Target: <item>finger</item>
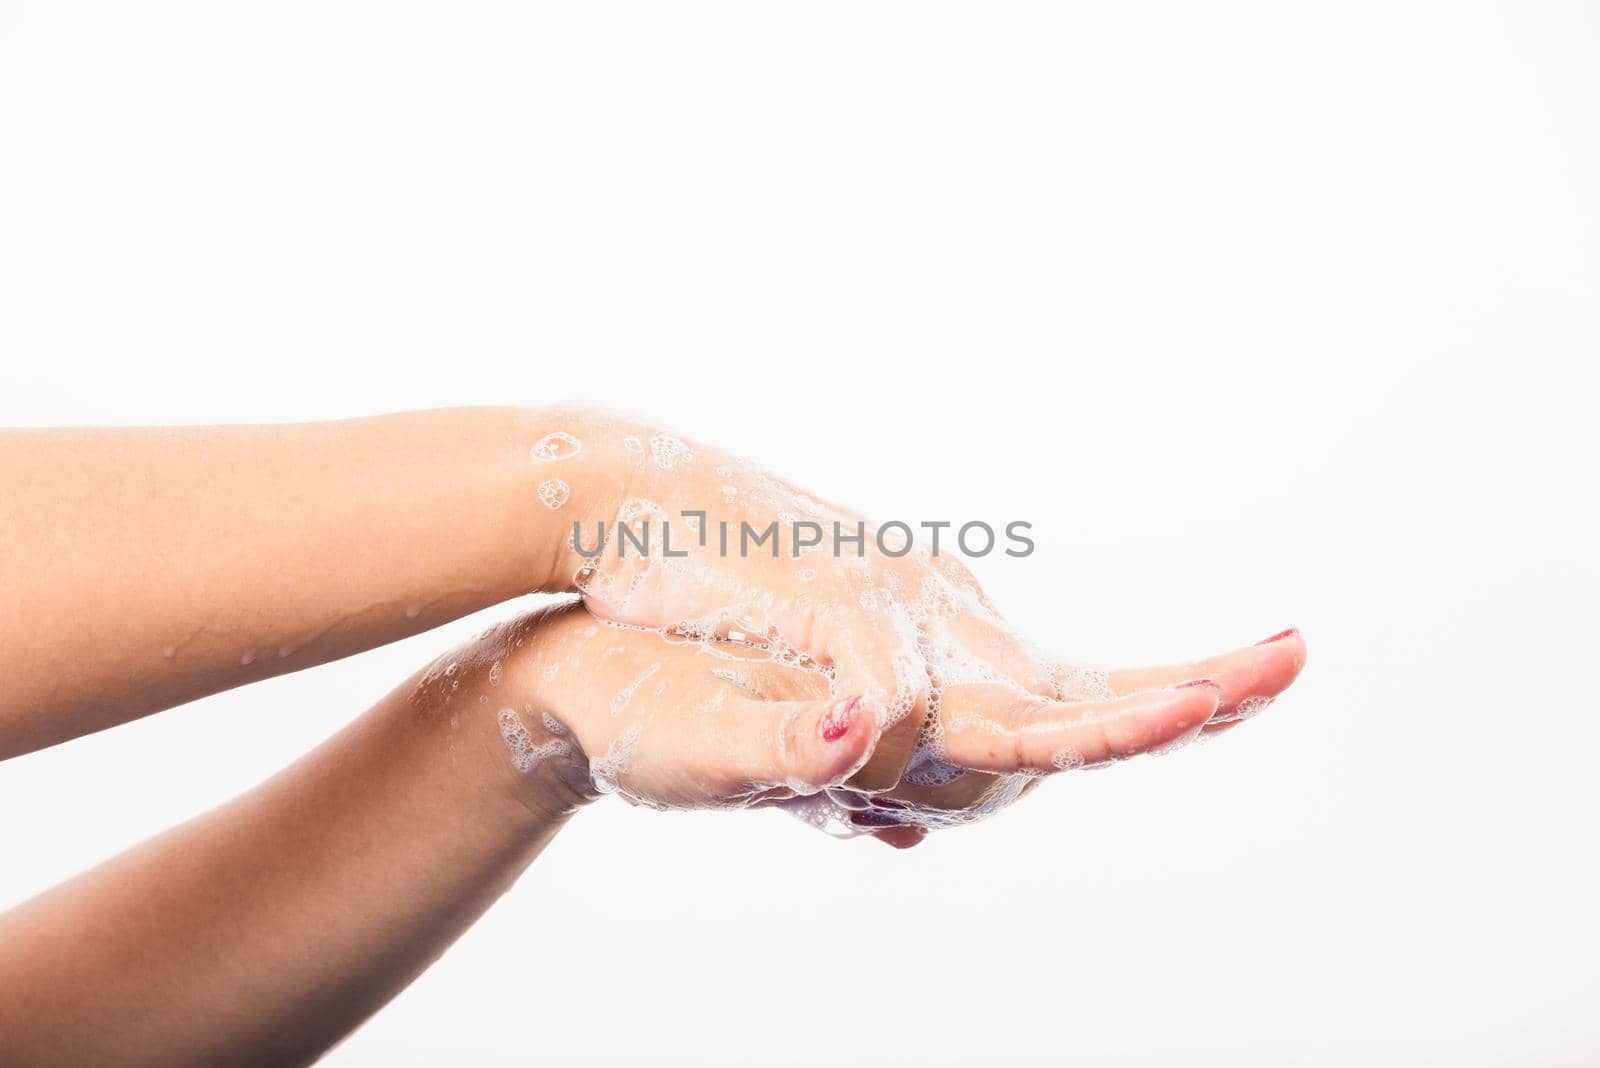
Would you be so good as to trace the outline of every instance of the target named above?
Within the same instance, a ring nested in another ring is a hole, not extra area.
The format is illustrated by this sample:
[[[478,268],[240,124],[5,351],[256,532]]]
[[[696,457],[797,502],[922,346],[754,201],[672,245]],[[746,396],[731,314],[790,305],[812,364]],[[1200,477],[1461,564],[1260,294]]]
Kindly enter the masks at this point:
[[[864,694],[876,698],[882,732],[870,761],[849,781],[852,788],[869,792],[891,789],[898,782],[916,747],[927,712],[928,681],[922,658],[905,638],[889,630],[872,630],[861,636],[861,631],[872,624],[858,620],[855,628],[842,629],[830,635],[828,657],[835,667],[834,692],[846,694]]]
[[[910,848],[920,843],[926,836],[929,828],[911,821],[913,816],[892,810],[869,809],[865,811],[852,811],[848,813],[848,822],[858,830],[898,849]]]
[[[1306,644],[1298,630],[1290,629],[1257,644],[1197,662],[1110,672],[1109,681],[1113,693],[1124,694],[1164,687],[1192,678],[1211,678],[1222,687],[1222,697],[1213,724],[1234,722],[1259,712],[1295,680],[1306,662]]]
[[[893,803],[905,804],[915,809],[936,812],[967,813],[995,811],[1013,799],[1015,788],[1012,784],[1013,777],[976,771],[967,771],[955,779],[935,785],[915,783],[904,779],[891,791],[864,799],[868,807]]]
[[[909,825],[900,825],[883,829],[873,832],[872,837],[897,849],[909,849],[921,843],[929,833],[925,827]]]
[[[758,782],[782,786],[807,794],[839,784],[859,770],[871,756],[879,737],[877,702],[865,697],[803,701],[764,701],[739,697],[727,700],[724,705],[727,751],[734,753],[740,774]]]
[[[1104,671],[1072,664],[1049,655],[1034,643],[1012,631],[999,617],[967,612],[949,619],[946,631],[962,648],[1006,678],[1032,693],[1066,701],[1098,699],[1111,695]],[[939,665],[930,653],[930,667],[937,673]],[[1199,677],[1191,673],[1182,679]]]
[[[1100,764],[1187,741],[1197,735],[1217,709],[1221,691],[1216,682],[1195,680],[1178,686],[1101,701],[1059,702],[1035,696],[1002,684],[970,684],[950,687],[945,694],[940,723],[945,760],[974,770],[1001,773],[1026,771],[1046,773]]]
[[[957,656],[964,652],[988,665],[996,672],[1032,693],[1057,697],[1051,676],[1050,665],[1039,653],[997,621],[967,611],[946,620],[946,632],[960,647],[949,651]],[[930,665],[936,673],[940,667],[936,657],[930,654]]]
[[[1236,718],[1219,722],[1208,723],[1202,730],[1202,739],[1208,741],[1216,736],[1240,725],[1247,716],[1242,718]]]

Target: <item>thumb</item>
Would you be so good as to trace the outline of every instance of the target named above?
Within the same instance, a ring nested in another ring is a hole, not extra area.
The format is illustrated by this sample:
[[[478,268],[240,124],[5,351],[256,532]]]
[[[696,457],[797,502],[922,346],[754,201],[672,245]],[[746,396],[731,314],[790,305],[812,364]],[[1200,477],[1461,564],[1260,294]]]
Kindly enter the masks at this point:
[[[806,795],[842,782],[870,760],[880,734],[878,705],[870,697],[848,697],[841,699],[798,701],[769,701],[744,699],[728,703],[736,721],[759,738],[758,774],[767,781]]]

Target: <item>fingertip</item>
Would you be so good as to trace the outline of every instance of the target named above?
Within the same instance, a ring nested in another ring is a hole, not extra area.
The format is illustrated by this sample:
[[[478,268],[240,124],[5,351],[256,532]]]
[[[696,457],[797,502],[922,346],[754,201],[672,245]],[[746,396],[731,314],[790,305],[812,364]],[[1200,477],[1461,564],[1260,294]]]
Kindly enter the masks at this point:
[[[1297,628],[1289,628],[1257,643],[1253,648],[1270,650],[1285,657],[1293,666],[1293,674],[1297,674],[1306,661],[1307,645],[1303,633]]]
[[[841,783],[859,770],[871,757],[880,734],[881,705],[870,696],[852,696],[825,704],[818,717],[816,729],[819,786],[833,786]]]
[[[1223,711],[1228,714],[1241,703],[1259,704],[1267,702],[1290,686],[1303,668],[1306,658],[1306,646],[1302,633],[1296,629],[1289,629],[1253,645],[1243,647],[1201,663],[1195,667],[1220,683],[1223,689],[1222,701]]]
[[[873,832],[873,837],[896,849],[902,850],[912,848],[920,844],[928,836],[928,830],[922,827],[907,825],[898,825]]]
[[[857,706],[857,717],[852,729],[870,742],[875,742],[882,732],[885,712],[883,704],[872,696],[864,696],[859,699]]]
[[[834,743],[843,739],[852,729],[857,718],[858,711],[863,699],[859,697],[849,697],[826,705],[818,719],[818,732],[823,742]]]
[[[1233,717],[1241,709],[1247,716],[1266,707],[1277,696],[1294,683],[1306,663],[1307,649],[1303,633],[1294,627],[1232,654],[1239,660],[1235,668],[1222,672],[1227,679],[1223,718]]]
[[[1179,744],[1199,734],[1221,707],[1224,691],[1220,683],[1209,677],[1178,684],[1167,691],[1171,698],[1170,704],[1155,716],[1159,738],[1151,743],[1151,747]]]

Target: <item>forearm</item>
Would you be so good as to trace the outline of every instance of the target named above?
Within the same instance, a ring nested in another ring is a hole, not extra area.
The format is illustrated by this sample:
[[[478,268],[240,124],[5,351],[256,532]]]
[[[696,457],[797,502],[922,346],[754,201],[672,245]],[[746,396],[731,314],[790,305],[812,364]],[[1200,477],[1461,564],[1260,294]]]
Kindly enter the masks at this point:
[[[538,502],[537,487],[551,465],[530,461],[530,449],[543,435],[573,421],[559,412],[461,408],[319,424],[198,428],[0,431],[0,672],[0,758],[45,746],[243,683],[331,660],[408,635],[547,584],[567,534],[562,516]]]
[[[504,891],[556,832],[581,798],[563,785],[516,772],[497,729],[489,658],[467,652],[445,686],[412,680],[319,749],[256,789],[0,916],[0,1064],[276,1064],[309,1062],[361,1022],[419,974]]]

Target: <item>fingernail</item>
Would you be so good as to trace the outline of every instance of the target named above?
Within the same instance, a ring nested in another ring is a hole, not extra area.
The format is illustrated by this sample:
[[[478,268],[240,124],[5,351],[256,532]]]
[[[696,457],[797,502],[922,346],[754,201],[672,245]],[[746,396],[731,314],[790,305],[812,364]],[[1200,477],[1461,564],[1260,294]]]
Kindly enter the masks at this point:
[[[1290,628],[1254,644],[1258,646],[1262,646],[1270,644],[1299,633],[1297,628]]]
[[[820,730],[823,740],[827,742],[837,741],[848,732],[856,717],[860,701],[860,696],[841,700],[826,711],[820,722]]]
[[[1220,691],[1222,686],[1214,680],[1207,678],[1201,678],[1173,685],[1170,689],[1174,690],[1195,687],[1209,687]]]

